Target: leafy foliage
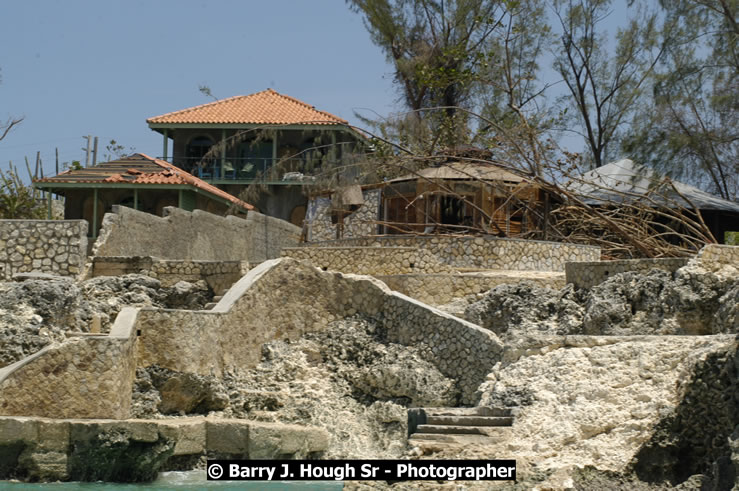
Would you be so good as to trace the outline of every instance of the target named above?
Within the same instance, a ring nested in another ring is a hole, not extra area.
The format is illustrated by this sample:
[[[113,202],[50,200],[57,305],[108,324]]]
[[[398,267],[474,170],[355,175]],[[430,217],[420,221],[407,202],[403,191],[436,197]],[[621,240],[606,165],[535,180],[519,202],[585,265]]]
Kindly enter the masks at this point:
[[[15,170],[11,170],[4,172],[0,169],[0,219],[40,219],[45,217],[45,211],[43,206],[37,199],[36,194],[36,190],[24,184]]]

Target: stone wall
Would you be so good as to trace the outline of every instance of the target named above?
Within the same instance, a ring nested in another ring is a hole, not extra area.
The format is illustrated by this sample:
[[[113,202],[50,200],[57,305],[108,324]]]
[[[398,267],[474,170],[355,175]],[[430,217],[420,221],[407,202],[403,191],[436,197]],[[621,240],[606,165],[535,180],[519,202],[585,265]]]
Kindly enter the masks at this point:
[[[508,270],[558,271],[564,271],[566,262],[581,261],[598,261],[600,257],[600,248],[592,246],[554,242],[490,237],[438,236],[423,236],[399,235],[395,236],[364,237],[306,244],[305,247],[414,247],[427,250],[442,262],[458,270],[480,270],[485,269]]]
[[[106,418],[121,419],[129,417],[135,368],[134,347],[136,339],[133,332],[137,309],[124,308],[117,318],[109,335],[86,335],[69,338],[60,344],[53,344],[30,356],[0,370],[0,415],[11,416],[35,416],[61,418]]]
[[[475,391],[502,353],[502,345],[493,333],[391,291],[382,283],[370,277],[358,277],[321,271],[290,258],[265,262],[251,271],[235,285],[211,311],[182,311],[142,309],[139,314],[138,367],[155,365],[175,371],[217,376],[256,366],[260,360],[262,344],[274,339],[297,339],[305,333],[324,329],[331,321],[359,314],[378,318],[390,341],[422,348],[425,357],[437,366],[444,375],[456,379],[463,395],[463,403],[474,404],[476,400]]]
[[[100,235],[93,248],[93,256],[153,256],[163,259],[217,261],[248,261],[255,263],[268,258],[278,257],[280,249],[288,245],[297,245],[300,235],[300,229],[284,221],[252,212],[244,219],[233,216],[222,217],[199,210],[189,212],[173,207],[165,208],[166,217],[159,217],[122,206],[114,206],[113,212],[105,215]]]
[[[432,254],[427,250],[410,247],[323,247],[319,248],[305,247],[283,249],[282,256],[305,261],[318,268],[346,273],[369,275],[386,275],[416,273],[437,273],[447,271],[453,271],[451,267],[440,262],[437,257]]]
[[[538,286],[559,289],[565,286],[564,274],[559,273],[510,272],[506,271],[493,273],[441,274],[417,274],[381,275],[376,277],[392,289],[429,305],[443,305],[466,296],[485,292],[499,285],[517,283],[523,281],[529,282]]]
[[[377,224],[381,195],[381,190],[370,190],[363,192],[364,203],[358,210],[344,218],[343,237],[348,238],[375,235],[378,228]],[[331,198],[315,198],[309,201],[308,210],[306,217],[306,224],[308,231],[307,239],[312,242],[336,239],[336,229],[337,225],[332,223],[331,214]]]
[[[656,258],[654,259],[641,259],[587,262],[570,262],[565,265],[566,282],[571,283],[577,288],[589,288],[601,283],[615,274],[626,272],[647,272],[653,268],[670,272],[674,272],[688,263],[689,258]]]
[[[15,273],[26,272],[40,272],[73,277],[82,271],[86,259],[87,243],[87,223],[83,220],[0,220],[0,280],[9,280]]]
[[[735,246],[710,244],[703,247],[696,256],[696,260],[705,268],[711,270],[717,269],[728,264],[739,269],[739,246]]]
[[[169,287],[180,281],[194,282],[204,280],[216,295],[220,295],[243,276],[249,269],[248,263],[241,261],[209,261],[165,260],[149,257],[101,257],[95,256],[93,260],[92,276],[118,276],[128,274],[143,274],[159,279],[163,287]]]

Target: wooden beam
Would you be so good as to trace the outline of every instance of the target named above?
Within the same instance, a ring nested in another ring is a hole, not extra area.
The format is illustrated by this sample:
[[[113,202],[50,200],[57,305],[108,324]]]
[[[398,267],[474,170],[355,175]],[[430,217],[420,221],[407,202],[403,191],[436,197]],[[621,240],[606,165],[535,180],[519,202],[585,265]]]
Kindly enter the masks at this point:
[[[93,239],[97,238],[97,224],[98,202],[98,189],[94,187],[93,192],[93,205],[92,228],[92,237]]]

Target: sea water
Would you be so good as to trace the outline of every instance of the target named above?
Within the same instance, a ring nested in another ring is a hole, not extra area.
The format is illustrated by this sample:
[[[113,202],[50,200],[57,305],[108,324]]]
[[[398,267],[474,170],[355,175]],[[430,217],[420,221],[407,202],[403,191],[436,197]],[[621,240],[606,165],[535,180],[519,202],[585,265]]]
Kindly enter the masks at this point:
[[[204,470],[198,471],[172,472],[161,473],[155,482],[141,484],[91,483],[70,482],[64,483],[39,483],[0,482],[0,489],[11,491],[136,491],[152,490],[173,491],[206,490],[210,491],[255,490],[282,491],[301,491],[336,490],[343,488],[343,483],[335,481],[306,482],[292,481],[255,482],[235,481],[207,481]]]

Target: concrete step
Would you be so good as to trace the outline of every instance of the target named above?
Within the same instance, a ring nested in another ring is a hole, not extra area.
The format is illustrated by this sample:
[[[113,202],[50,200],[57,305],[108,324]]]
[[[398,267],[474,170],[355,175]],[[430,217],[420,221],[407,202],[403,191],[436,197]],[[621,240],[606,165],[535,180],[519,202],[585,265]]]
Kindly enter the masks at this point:
[[[498,417],[506,417],[511,416],[511,408],[506,408],[479,406],[480,407],[462,408],[422,408],[427,416],[475,416]]]
[[[509,416],[451,416],[429,415],[427,417],[426,424],[431,425],[475,426],[496,427],[511,426],[513,422],[513,417]]]
[[[209,302],[211,303],[207,303],[204,307],[203,310],[212,310],[216,305],[216,303],[214,302]]]
[[[476,444],[489,444],[494,443],[498,440],[488,436],[482,435],[455,435],[433,434],[425,434],[415,433],[407,442],[412,446],[419,446],[430,443],[445,444],[459,444],[463,445]]]
[[[223,297],[223,295],[217,295],[213,297],[212,302],[214,303],[218,303]]]
[[[487,435],[486,431],[487,427],[469,426],[436,425],[428,424],[422,424],[417,426],[417,431],[413,436],[419,434],[434,434],[457,435],[470,434]]]

